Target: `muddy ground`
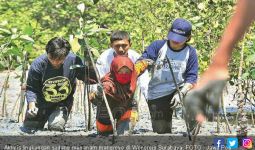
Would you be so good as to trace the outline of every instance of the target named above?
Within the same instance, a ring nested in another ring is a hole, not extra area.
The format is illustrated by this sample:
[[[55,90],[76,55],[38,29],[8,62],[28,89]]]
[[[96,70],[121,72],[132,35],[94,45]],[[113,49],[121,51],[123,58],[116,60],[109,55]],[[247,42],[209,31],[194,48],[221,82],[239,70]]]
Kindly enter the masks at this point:
[[[19,123],[17,122],[18,104],[15,108],[15,103],[17,99],[20,92],[20,83],[19,78],[16,78],[17,74],[13,70],[9,79],[8,87],[6,91],[6,96],[7,104],[6,102],[7,110],[7,115],[3,116],[2,111],[4,95],[4,91],[0,98],[0,135],[5,136],[12,135],[68,135],[66,136],[80,135],[84,136],[89,135],[96,135],[97,133],[95,127],[95,120],[93,116],[93,129],[90,131],[84,131],[86,130],[83,111],[81,105],[76,103],[74,106],[74,109],[67,123],[65,132],[47,131],[47,124],[44,130],[31,133],[24,132],[24,130],[22,127],[22,122]],[[133,135],[158,135],[152,132],[152,128],[148,109],[146,101],[143,99],[141,99],[139,107],[139,120],[134,129]],[[200,130],[199,135],[236,135],[237,126],[232,124],[230,128],[231,133],[227,130],[226,125],[223,118],[219,126],[219,131],[217,134],[217,122],[210,122],[208,121],[203,124]],[[168,135],[174,135],[183,136],[186,130],[184,120],[179,117],[173,117],[173,127],[172,129],[173,133]],[[231,91],[225,96],[227,109],[229,111],[236,109],[235,106],[236,103],[232,101],[233,92],[234,90]],[[4,81],[6,77],[7,72],[5,71],[0,73],[0,90],[2,89]],[[255,129],[251,122],[248,126],[248,135],[255,135]],[[77,102],[81,99],[81,93],[78,91],[75,98]]]

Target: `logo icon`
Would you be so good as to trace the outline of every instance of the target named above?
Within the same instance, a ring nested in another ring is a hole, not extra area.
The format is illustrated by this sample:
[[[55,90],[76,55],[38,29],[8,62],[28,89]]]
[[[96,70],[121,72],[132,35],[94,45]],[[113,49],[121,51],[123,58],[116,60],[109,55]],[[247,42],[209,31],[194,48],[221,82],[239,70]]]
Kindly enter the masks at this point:
[[[244,148],[251,149],[252,147],[252,138],[243,138],[242,141],[242,145]]]
[[[230,149],[237,149],[238,147],[238,139],[236,138],[227,138],[227,148]]]
[[[218,149],[222,148],[223,146],[224,148],[225,140],[224,138],[214,138],[214,147],[216,147]]]

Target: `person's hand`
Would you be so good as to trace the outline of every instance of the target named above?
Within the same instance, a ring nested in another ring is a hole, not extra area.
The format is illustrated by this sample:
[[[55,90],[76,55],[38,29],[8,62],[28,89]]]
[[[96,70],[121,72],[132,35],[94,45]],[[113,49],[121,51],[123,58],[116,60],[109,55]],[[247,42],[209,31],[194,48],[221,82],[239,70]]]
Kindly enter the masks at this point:
[[[171,104],[170,108],[172,109],[176,107],[177,105],[181,103],[181,98],[182,100],[184,95],[181,93],[180,92],[180,97],[177,91],[170,102],[170,106]]]
[[[206,105],[212,106],[212,107],[214,111],[218,111],[220,98],[226,83],[226,80],[213,80],[208,83],[208,84],[201,88],[190,91],[185,97],[184,101],[184,105],[186,109],[187,113],[191,113],[195,115],[193,116],[196,116],[196,120],[200,123],[202,123],[205,119],[205,111]]]
[[[138,111],[137,110],[133,110],[132,109],[131,114],[130,120],[132,125],[133,125],[137,124],[135,123],[138,122]]]
[[[102,85],[102,91],[104,91],[106,93],[110,93],[115,94],[117,91],[115,87],[114,89],[114,86],[112,82],[106,81],[107,82],[103,82]]]
[[[27,110],[26,114],[28,118],[33,118],[37,115],[38,111],[38,108],[35,106],[35,102],[29,102],[28,106],[28,110]]]
[[[96,95],[98,96],[102,96],[103,94],[103,86],[101,84],[97,84],[97,88]]]
[[[195,118],[198,123],[201,124],[206,120],[206,117],[201,113],[197,114],[195,117],[197,118]]]
[[[96,97],[96,92],[90,92],[89,95],[89,101],[92,102],[93,102],[93,101]]]
[[[144,72],[148,67],[153,65],[154,63],[154,61],[150,59],[144,59],[142,60],[138,60],[135,64],[135,70],[138,76]]]
[[[22,84],[21,85],[21,89],[22,91],[26,91],[26,84],[24,83]]]
[[[144,61],[149,65],[147,66],[152,66],[154,63],[155,62],[151,59],[143,59],[143,61]]]

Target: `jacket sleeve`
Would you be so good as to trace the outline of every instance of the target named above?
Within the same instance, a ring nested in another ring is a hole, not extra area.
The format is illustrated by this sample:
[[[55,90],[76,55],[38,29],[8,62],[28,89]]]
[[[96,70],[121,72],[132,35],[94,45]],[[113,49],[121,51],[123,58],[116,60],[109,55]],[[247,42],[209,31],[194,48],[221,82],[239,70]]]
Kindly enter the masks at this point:
[[[165,41],[163,40],[157,40],[159,41],[154,41],[153,43],[149,45],[143,53],[141,57],[136,61],[135,65],[135,69],[138,75],[139,76],[145,72],[149,65],[148,60],[152,61],[152,63],[156,61],[158,57],[158,54],[162,46],[164,45]]]
[[[156,61],[156,60],[158,56],[158,54],[163,45],[164,45],[165,41],[163,40],[158,40],[156,41],[155,41],[149,45],[143,53],[142,55],[138,60],[146,59],[150,59],[154,61]]]
[[[194,48],[190,47],[189,59],[188,60],[186,69],[185,74],[185,82],[188,83],[195,84],[197,82],[198,72],[198,60],[197,56],[196,51]]]
[[[28,103],[31,102],[35,102],[37,101],[37,97],[39,93],[40,95],[42,88],[41,82],[42,78],[42,75],[40,69],[41,68],[34,63],[33,62],[29,70],[28,74],[26,90],[26,99]]]

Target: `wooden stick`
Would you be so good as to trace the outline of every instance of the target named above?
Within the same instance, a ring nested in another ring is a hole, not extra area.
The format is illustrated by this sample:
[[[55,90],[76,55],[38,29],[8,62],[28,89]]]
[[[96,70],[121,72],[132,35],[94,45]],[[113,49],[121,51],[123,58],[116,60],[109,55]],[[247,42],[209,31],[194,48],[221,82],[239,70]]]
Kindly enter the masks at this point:
[[[11,116],[13,116],[14,115],[14,111],[17,110],[19,99],[20,101],[20,97],[21,93],[19,93],[18,97],[15,102],[14,106],[11,112]],[[16,112],[15,115],[14,118],[16,116]]]
[[[254,112],[251,104],[251,113],[252,123],[253,127],[255,126],[254,119],[254,115],[253,117],[254,113],[253,115]]]
[[[230,125],[228,119],[226,115],[225,105],[224,101],[225,103],[223,91],[221,97],[222,108],[225,120],[226,125],[229,132],[230,133],[232,133],[230,129]]]
[[[113,117],[113,115],[111,109],[107,100],[106,95],[103,89],[103,99],[106,105],[107,111],[109,115],[111,123],[111,124],[113,127],[113,140],[115,135],[116,136],[117,136],[116,123]],[[93,60],[92,54],[90,48],[89,49],[86,43],[85,36],[84,39],[83,38],[85,45],[85,46],[87,49],[87,51],[91,60],[91,62],[96,74],[96,78],[97,78],[99,84],[102,85],[100,78],[99,73],[97,69],[94,61]]]
[[[9,79],[10,75],[10,68],[8,68],[8,71],[6,79],[4,83],[4,88],[3,92],[4,96],[3,98],[2,113],[2,117],[4,117],[8,115],[6,103],[7,103],[7,98],[6,93],[7,95],[6,91],[7,93]]]
[[[218,112],[217,115],[217,133],[220,133],[220,116]]]
[[[195,135],[193,137],[192,144],[194,147],[196,140],[197,134],[199,133],[201,125],[202,124],[198,123],[195,129],[195,131],[193,135]]]

